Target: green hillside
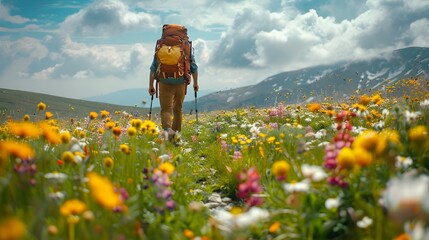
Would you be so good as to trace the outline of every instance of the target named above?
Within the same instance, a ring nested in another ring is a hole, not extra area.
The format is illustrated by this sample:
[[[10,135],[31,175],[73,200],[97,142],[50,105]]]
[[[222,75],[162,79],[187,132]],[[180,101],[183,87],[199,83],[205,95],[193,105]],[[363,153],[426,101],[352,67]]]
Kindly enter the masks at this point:
[[[149,102],[147,108],[123,106],[104,103],[94,102],[55,96],[44,94],[23,91],[6,89],[0,88],[0,121],[4,122],[7,118],[20,119],[26,114],[33,118],[39,115],[37,105],[40,101],[47,105],[46,111],[53,113],[54,117],[61,116],[62,119],[67,118],[74,118],[78,119],[87,116],[92,111],[98,112],[102,110],[106,110],[110,112],[121,111],[125,111],[131,114],[141,116],[149,113]],[[153,112],[157,111],[155,108]]]

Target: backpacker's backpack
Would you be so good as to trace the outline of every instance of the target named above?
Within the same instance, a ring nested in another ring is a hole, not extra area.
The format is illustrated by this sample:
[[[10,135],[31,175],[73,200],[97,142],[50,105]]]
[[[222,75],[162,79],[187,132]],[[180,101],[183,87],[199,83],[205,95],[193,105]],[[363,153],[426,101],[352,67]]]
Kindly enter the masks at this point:
[[[157,42],[155,50],[155,55],[157,59],[158,63],[157,71],[155,75],[157,79],[162,78],[178,78],[184,76],[187,84],[189,84],[191,75],[190,73],[191,53],[191,43],[188,38],[187,32],[187,28],[183,26],[174,24],[164,24],[162,32],[162,36]]]

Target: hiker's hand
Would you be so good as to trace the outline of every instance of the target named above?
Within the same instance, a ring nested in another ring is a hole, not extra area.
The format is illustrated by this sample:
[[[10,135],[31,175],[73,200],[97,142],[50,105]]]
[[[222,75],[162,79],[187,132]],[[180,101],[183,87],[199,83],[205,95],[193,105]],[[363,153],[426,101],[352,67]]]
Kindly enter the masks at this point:
[[[148,90],[148,91],[150,95],[154,95],[156,92],[155,88],[154,87],[150,87]]]
[[[199,85],[198,84],[194,84],[193,87],[195,92],[198,92],[199,88]]]

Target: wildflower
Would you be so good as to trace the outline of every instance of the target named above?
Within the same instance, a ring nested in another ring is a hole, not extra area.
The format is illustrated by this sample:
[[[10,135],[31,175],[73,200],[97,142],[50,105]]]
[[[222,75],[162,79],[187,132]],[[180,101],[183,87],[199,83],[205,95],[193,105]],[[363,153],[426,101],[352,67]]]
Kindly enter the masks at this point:
[[[393,240],[410,240],[412,239],[411,236],[407,235],[409,234],[403,233],[401,234],[394,238],[396,239]]]
[[[359,100],[359,104],[366,106],[371,102],[371,98],[367,95],[365,94],[361,96]]]
[[[122,128],[118,126],[114,127],[113,127],[112,131],[115,136],[118,137],[122,134]]]
[[[110,122],[106,122],[104,126],[105,126],[106,129],[111,129],[115,126],[115,122],[109,121]]]
[[[362,148],[370,152],[374,152],[376,151],[380,153],[384,151],[384,147],[387,145],[383,141],[387,140],[384,138],[380,138],[380,137],[376,131],[372,130],[365,130],[357,137],[356,138],[353,143],[353,148]]]
[[[66,144],[70,142],[71,140],[71,135],[69,131],[62,131],[60,134],[60,138],[62,143]]]
[[[266,142],[270,144],[274,142],[276,138],[275,136],[270,136],[272,137],[267,138]]]
[[[429,99],[425,99],[424,101],[420,102],[420,106],[423,107],[428,107],[429,105]]]
[[[337,209],[340,205],[341,203],[339,198],[338,197],[336,198],[329,198],[325,201],[325,205],[326,209],[330,210],[333,209]]]
[[[40,111],[44,111],[46,108],[46,104],[42,102],[38,102],[40,103],[37,105],[38,110]]]
[[[45,118],[46,120],[52,118],[53,116],[54,115],[50,112],[49,111],[45,112]]]
[[[126,153],[124,154],[129,155],[131,153],[131,149],[128,144],[121,144],[119,147],[121,152]]]
[[[373,222],[374,221],[370,218],[366,216],[364,217],[360,220],[357,222],[357,226],[360,228],[366,228],[372,224]]]
[[[401,176],[393,178],[387,183],[387,186],[382,195],[382,203],[389,213],[390,216],[395,220],[402,222],[422,217],[424,218],[429,216],[429,209],[427,204],[427,200],[429,197],[429,191],[427,191],[429,184],[429,177],[425,175],[416,176],[409,174],[405,174]]]
[[[60,212],[62,216],[77,215],[82,213],[87,209],[86,204],[81,201],[77,199],[73,199],[65,202],[63,204],[60,208]]]
[[[408,132],[408,138],[410,142],[419,146],[421,146],[425,144],[428,139],[428,131],[426,127],[422,125],[420,125],[410,129]]]
[[[353,148],[353,153],[355,157],[355,160],[356,164],[362,167],[365,167],[371,164],[372,160],[372,157],[371,153],[362,148]]]
[[[163,172],[169,175],[171,175],[175,170],[174,164],[173,166],[172,164],[168,162],[163,162],[165,163],[160,164],[159,169]]]
[[[411,112],[407,110],[406,112],[405,110],[405,118],[407,123],[412,123],[416,121],[421,114],[420,112]]]
[[[356,162],[355,157],[355,156],[352,149],[348,147],[344,147],[346,148],[342,148],[338,154],[337,159],[338,166],[343,169],[347,169],[349,170],[353,168]]]
[[[92,120],[97,118],[98,116],[99,115],[95,112],[90,112],[89,115],[90,119]]]
[[[105,110],[101,110],[100,113],[101,117],[104,118],[108,116],[109,116],[110,112],[109,112]]]
[[[321,108],[320,104],[316,103],[312,103],[310,104],[309,104],[307,108],[308,110],[309,111],[314,113],[319,112],[319,111]]]
[[[22,138],[35,138],[39,137],[40,133],[40,129],[34,124],[30,122],[8,122],[7,125],[6,125],[12,135]]]
[[[327,175],[320,166],[314,165],[302,164],[301,166],[301,170],[304,177],[310,180],[310,181],[319,182],[326,178],[327,176]]]
[[[83,218],[87,221],[91,221],[95,219],[94,213],[92,211],[88,210],[84,212],[82,216],[83,216]]]
[[[373,103],[377,105],[381,105],[384,101],[380,95],[378,94],[374,94],[376,95],[372,95],[371,99]]]
[[[412,165],[413,164],[413,160],[410,157],[396,156],[396,160],[395,165],[396,167],[402,169],[406,169]]]
[[[10,217],[6,218],[3,218],[0,222],[0,239],[3,240],[12,240],[23,239],[26,234],[26,227],[24,223],[22,221],[15,217]]]
[[[54,225],[49,225],[47,228],[47,230],[49,234],[49,235],[53,236],[57,235],[59,231],[57,227]]]
[[[194,239],[195,235],[194,234],[191,230],[187,229],[185,229],[183,233],[186,238],[190,239]]]
[[[234,152],[233,156],[234,160],[241,159],[242,158],[242,154],[241,151],[234,151]]]
[[[23,121],[26,122],[30,121],[30,116],[27,114],[26,113],[23,117]]]
[[[112,209],[123,204],[121,198],[120,194],[116,192],[114,187],[108,178],[101,176],[94,172],[87,173],[88,181],[88,186],[95,201],[102,206],[108,209]]]
[[[296,182],[288,183],[283,184],[283,189],[284,189],[286,193],[296,193],[305,192],[309,192],[310,188],[310,185],[308,180],[306,179],[300,182]]]
[[[21,159],[22,160],[26,160],[31,159],[34,157],[35,153],[33,148],[29,145],[25,143],[21,143],[12,141],[0,141],[0,153],[2,153],[6,155],[10,155]],[[5,156],[0,156],[1,157],[3,158]]]
[[[46,179],[55,181],[60,183],[65,181],[66,180],[68,176],[67,175],[63,173],[54,172],[52,173],[48,173],[43,176],[46,178]]]
[[[245,201],[247,205],[251,207],[256,206],[262,205],[263,201],[260,197],[253,195],[262,192],[262,187],[259,182],[260,178],[259,174],[256,168],[253,167],[249,169],[249,170],[240,172],[237,177],[239,181],[237,196]]]
[[[143,123],[141,119],[132,119],[130,122],[130,124],[131,126],[137,128],[135,129],[140,129],[142,127]]]
[[[113,159],[110,157],[105,157],[104,160],[104,166],[108,168],[112,167],[114,163]]]
[[[268,232],[272,234],[276,233],[281,226],[281,223],[278,221],[277,221],[272,224],[270,226],[268,231],[270,231]]]
[[[237,213],[227,211],[222,209],[220,210],[215,210],[213,218],[223,227],[219,228],[231,234],[234,230],[234,228],[239,228],[237,229],[245,228],[250,226],[259,224],[259,222],[267,220],[269,218],[269,214],[268,210],[256,207],[251,207],[247,212],[243,212]]]
[[[66,151],[64,152],[63,152],[61,156],[61,160],[66,163],[74,163],[75,161],[75,155],[70,151]]]
[[[54,145],[62,143],[61,142],[61,137],[59,132],[57,128],[46,124],[41,124],[42,134],[43,136],[48,142],[49,143]]]
[[[274,162],[274,163],[272,167],[272,172],[278,181],[282,181],[286,179],[288,171],[289,171],[290,167],[290,166],[286,161],[282,160]]]
[[[135,135],[137,131],[135,127],[129,127],[127,130],[127,134],[131,137]]]

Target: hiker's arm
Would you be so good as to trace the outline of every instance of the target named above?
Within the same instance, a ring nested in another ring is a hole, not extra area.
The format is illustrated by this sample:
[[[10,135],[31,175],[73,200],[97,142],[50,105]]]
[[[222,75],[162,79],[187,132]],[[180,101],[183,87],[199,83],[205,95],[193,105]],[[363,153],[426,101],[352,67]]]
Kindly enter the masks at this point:
[[[198,81],[198,72],[194,72],[193,74],[192,72],[193,83],[193,87],[195,92],[197,92],[199,88]]]
[[[155,79],[155,75],[154,72],[151,71],[150,73],[149,80],[149,86],[148,91],[150,95],[154,95],[156,90],[155,91],[154,83]]]
[[[150,95],[154,95],[156,91],[154,85],[155,78],[155,74],[157,66],[157,60],[155,56],[154,55],[153,61],[150,67],[149,84],[149,86],[148,91]]]

